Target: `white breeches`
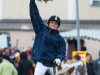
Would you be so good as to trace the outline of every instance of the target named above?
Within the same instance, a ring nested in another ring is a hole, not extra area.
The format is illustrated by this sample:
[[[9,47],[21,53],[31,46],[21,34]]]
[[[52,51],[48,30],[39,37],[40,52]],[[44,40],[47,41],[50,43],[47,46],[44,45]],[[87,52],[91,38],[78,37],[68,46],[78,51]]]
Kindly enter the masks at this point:
[[[34,75],[45,75],[46,71],[47,71],[51,74],[49,75],[54,75],[53,67],[48,67],[43,65],[42,63],[38,62],[37,62]]]

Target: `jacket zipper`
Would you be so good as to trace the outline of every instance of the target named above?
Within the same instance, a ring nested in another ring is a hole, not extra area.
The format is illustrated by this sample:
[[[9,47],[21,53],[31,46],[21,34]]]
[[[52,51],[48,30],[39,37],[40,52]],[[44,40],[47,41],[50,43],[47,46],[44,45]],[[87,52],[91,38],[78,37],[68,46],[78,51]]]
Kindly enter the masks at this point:
[[[51,28],[49,31],[50,34],[51,30]]]
[[[35,51],[34,49],[33,54]]]

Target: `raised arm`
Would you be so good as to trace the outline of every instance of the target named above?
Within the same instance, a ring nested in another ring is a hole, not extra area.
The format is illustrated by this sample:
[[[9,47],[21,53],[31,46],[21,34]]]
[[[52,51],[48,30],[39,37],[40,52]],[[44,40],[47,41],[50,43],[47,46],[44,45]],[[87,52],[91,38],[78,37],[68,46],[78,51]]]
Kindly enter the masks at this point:
[[[42,32],[43,27],[45,26],[40,16],[37,6],[35,2],[35,0],[30,0],[30,16],[33,28],[36,34],[40,32]]]

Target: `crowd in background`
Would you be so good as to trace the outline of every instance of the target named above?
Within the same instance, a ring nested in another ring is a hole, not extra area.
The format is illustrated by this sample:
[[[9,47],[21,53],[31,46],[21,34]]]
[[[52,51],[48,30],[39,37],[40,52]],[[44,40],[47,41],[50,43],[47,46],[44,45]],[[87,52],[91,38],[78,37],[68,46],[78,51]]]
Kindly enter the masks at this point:
[[[0,75],[34,75],[35,63],[35,62],[31,60],[31,52],[32,48],[30,47],[29,49],[28,47],[25,51],[21,52],[19,52],[21,51],[15,48],[8,48],[0,49]],[[86,60],[87,61],[86,64],[87,62],[86,67],[86,75],[100,75],[100,59],[99,57],[98,59],[94,61],[93,62],[92,57],[88,52],[86,56],[87,57]],[[78,55],[75,55],[74,57],[75,61],[73,64],[77,64],[75,62],[78,62],[79,65],[84,66],[84,64],[82,64],[81,59]],[[83,74],[76,74],[76,73],[73,75],[85,75]],[[100,53],[99,52],[99,56],[100,58]],[[45,75],[49,75],[48,73]]]
[[[29,48],[25,51],[21,52],[19,52],[21,51],[15,48],[3,48],[5,49],[1,49],[0,52],[0,75],[34,75],[34,63],[31,59],[31,50],[33,49]]]
[[[86,67],[85,65],[81,59],[82,58],[78,55],[76,55],[73,57],[75,62],[73,63],[71,63],[77,65],[76,71],[75,71],[74,75],[100,75],[100,52],[97,54],[99,54],[99,58],[95,60],[92,60],[92,58],[91,54],[87,53],[86,56]]]

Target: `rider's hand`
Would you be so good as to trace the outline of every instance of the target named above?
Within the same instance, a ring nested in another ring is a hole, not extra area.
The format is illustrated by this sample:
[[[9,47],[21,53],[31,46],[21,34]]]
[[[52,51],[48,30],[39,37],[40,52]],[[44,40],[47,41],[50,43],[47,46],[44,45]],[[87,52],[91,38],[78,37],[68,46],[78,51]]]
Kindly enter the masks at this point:
[[[55,59],[54,62],[58,65],[60,65],[61,64],[61,60],[59,59]]]

